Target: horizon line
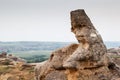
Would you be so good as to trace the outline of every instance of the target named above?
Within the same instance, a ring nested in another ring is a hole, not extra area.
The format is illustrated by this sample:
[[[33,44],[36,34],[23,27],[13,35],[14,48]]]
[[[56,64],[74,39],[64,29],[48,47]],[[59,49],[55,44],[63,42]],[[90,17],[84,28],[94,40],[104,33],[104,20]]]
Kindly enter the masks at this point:
[[[78,42],[76,41],[0,41],[1,42]],[[105,42],[120,42],[120,41],[102,41]]]

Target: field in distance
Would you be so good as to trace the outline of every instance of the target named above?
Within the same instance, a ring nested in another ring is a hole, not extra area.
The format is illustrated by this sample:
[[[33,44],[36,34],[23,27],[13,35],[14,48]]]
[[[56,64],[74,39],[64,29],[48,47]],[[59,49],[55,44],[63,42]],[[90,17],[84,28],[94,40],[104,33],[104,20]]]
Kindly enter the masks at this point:
[[[36,50],[38,51],[23,51],[19,52],[9,53],[7,54],[12,54],[23,59],[24,59],[29,63],[41,62],[47,59],[48,59],[49,55],[50,57],[51,51],[49,50],[43,50],[45,51],[41,50]]]
[[[12,54],[19,57],[24,59],[29,63],[40,62],[45,60],[48,59],[49,55],[50,57],[51,52],[59,48],[63,47],[72,43],[78,43],[76,42],[31,42],[33,41],[29,42],[22,41],[20,42],[0,42],[0,52],[1,54],[3,50],[4,51],[8,53],[8,54]],[[118,47],[120,46],[120,42],[105,42],[105,43],[107,47],[107,48]]]
[[[20,41],[22,42],[0,42],[0,53],[2,53],[4,51],[8,53],[8,54],[12,54],[19,57],[24,59],[29,63],[40,62],[45,60],[48,59],[49,55],[50,57],[51,52],[57,49],[67,45],[71,43],[69,42],[26,42]]]

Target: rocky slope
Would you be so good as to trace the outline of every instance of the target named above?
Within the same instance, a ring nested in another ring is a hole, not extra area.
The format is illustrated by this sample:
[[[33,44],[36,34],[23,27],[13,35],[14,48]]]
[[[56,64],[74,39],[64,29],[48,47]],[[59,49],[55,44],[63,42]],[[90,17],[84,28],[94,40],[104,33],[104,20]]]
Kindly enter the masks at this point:
[[[115,62],[113,62],[112,58],[107,55],[107,50],[105,45],[104,44],[100,35],[95,28],[86,14],[84,10],[76,10],[71,12],[71,23],[72,27],[71,30],[75,35],[76,39],[78,40],[79,44],[72,44],[57,50],[53,52],[48,60],[40,64],[35,67],[35,74],[36,80],[120,80],[120,69]]]
[[[34,65],[32,65],[26,64],[25,60],[22,59],[14,56],[12,55],[8,55],[4,53],[3,53],[1,54],[0,55],[1,55],[0,60],[0,80],[34,80]]]
[[[116,64],[120,66],[120,48],[112,48],[108,49],[107,53]]]

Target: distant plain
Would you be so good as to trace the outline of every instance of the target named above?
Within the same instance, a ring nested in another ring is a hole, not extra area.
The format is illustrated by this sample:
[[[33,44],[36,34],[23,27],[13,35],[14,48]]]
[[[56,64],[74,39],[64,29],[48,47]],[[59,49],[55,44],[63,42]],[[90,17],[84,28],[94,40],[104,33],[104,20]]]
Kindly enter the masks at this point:
[[[25,41],[27,42],[20,41],[22,42],[0,42],[0,52],[1,54],[3,50],[4,51],[8,53],[9,54],[11,54],[18,57],[25,59],[28,63],[39,62],[43,61],[47,59],[48,59],[48,58],[52,52],[53,51],[59,48],[61,48],[68,45],[72,43],[78,43],[76,42],[31,42],[33,41],[29,42]],[[105,42],[106,47],[109,48],[120,47],[120,42],[116,42],[112,41],[113,42]]]

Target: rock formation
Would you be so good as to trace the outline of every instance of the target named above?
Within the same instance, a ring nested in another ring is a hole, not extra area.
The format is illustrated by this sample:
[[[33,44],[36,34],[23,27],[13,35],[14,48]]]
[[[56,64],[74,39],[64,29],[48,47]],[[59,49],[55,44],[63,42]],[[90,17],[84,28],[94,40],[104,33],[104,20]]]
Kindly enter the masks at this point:
[[[107,51],[107,50],[102,40],[100,35],[94,27],[90,21],[90,20],[85,13],[84,10],[75,10],[77,11],[72,11],[71,14],[71,22],[72,20],[71,24],[72,26],[71,30],[75,35],[79,43],[79,46],[78,47],[73,53],[67,60],[66,62],[65,60],[64,67],[71,68],[73,67],[74,68],[76,67],[77,68],[76,64],[81,65],[82,68],[82,62],[87,61],[93,62],[93,65],[90,66],[94,67],[99,64],[97,63],[99,62],[100,64],[99,65],[104,65],[102,64],[101,63],[104,63],[104,59],[102,62],[103,55],[104,56]],[[79,66],[78,66],[79,68],[81,67]],[[83,66],[86,67],[88,66]]]
[[[6,52],[3,52],[0,54],[0,58],[6,58],[7,54]]]
[[[111,48],[107,50],[107,53],[112,53],[113,54],[120,55],[120,48]]]
[[[71,12],[71,23],[72,27],[71,30],[75,35],[75,36],[79,43],[77,44],[72,44],[68,46],[64,47],[53,52],[48,60],[40,64],[35,67],[35,72],[36,80],[116,80],[120,78],[119,69],[119,68],[111,59],[106,53],[107,53],[107,50],[104,44],[100,35],[95,28],[86,14],[84,10],[80,9],[82,10],[76,10]]]
[[[8,57],[5,53],[3,54],[2,52],[2,56],[0,58],[0,80],[34,80],[34,65],[33,65],[26,63],[26,61],[18,57],[12,55],[8,55]]]
[[[107,50],[107,54],[111,57],[114,62],[115,63],[120,66],[120,48],[111,48]]]

